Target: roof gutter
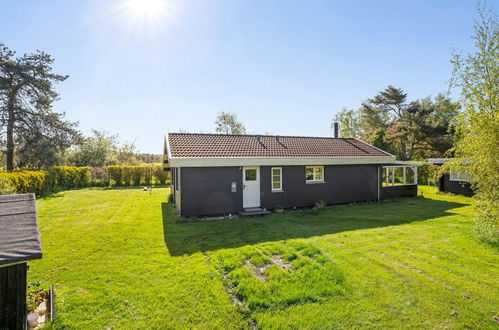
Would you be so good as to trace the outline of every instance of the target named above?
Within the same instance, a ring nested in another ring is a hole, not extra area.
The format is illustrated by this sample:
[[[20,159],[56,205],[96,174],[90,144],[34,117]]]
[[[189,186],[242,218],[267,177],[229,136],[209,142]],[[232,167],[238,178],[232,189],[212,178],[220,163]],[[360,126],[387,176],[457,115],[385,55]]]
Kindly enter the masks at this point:
[[[350,157],[219,157],[215,158],[201,157],[197,158],[189,157],[170,157],[169,162],[171,167],[216,167],[239,166],[282,166],[305,165],[357,165],[380,164],[395,164],[395,156],[369,156],[355,157]]]

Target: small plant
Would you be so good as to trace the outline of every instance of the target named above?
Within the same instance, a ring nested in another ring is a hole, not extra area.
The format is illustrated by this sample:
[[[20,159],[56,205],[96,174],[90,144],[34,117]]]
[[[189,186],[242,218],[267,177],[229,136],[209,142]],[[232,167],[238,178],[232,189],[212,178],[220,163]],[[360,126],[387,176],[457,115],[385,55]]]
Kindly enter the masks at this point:
[[[284,207],[280,205],[277,205],[275,209],[275,213],[279,214],[283,214],[284,212]]]
[[[326,202],[323,200],[320,201],[315,203],[315,204],[314,208],[317,209],[324,209],[326,205]]]

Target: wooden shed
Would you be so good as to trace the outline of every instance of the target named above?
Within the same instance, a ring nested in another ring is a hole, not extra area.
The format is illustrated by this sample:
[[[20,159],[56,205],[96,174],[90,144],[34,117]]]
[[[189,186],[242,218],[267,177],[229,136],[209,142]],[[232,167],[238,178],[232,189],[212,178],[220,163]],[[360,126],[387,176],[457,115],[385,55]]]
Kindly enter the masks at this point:
[[[26,329],[27,264],[28,260],[41,259],[42,255],[35,203],[35,196],[31,194],[21,194],[19,195],[6,195],[0,196],[0,329]]]

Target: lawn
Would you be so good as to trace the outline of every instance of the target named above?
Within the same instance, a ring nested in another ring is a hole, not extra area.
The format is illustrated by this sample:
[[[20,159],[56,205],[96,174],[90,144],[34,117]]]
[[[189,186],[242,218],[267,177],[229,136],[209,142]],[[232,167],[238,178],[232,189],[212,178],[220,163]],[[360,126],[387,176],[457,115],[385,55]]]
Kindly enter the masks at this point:
[[[472,211],[470,198],[439,194],[432,188],[421,187],[422,196],[380,203],[362,203],[329,207],[322,211],[304,210],[271,215],[265,218],[245,218],[202,222],[174,217],[167,202],[168,188],[156,188],[151,193],[135,189],[88,189],[67,191],[37,201],[44,256],[42,260],[31,262],[28,282],[43,286],[54,285],[56,293],[56,328],[248,328],[298,328],[385,327],[408,328],[498,328],[499,308],[498,248],[476,240],[472,232]]]

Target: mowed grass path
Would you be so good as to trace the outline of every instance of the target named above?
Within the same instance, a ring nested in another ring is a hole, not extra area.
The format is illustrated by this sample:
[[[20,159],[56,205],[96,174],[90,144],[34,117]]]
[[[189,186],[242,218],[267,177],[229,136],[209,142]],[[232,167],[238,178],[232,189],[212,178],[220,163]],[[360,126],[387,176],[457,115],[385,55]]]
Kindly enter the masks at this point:
[[[42,286],[55,285],[57,296],[56,303],[57,317],[54,327],[87,328],[243,328],[255,325],[260,328],[339,328],[343,327],[450,328],[498,328],[499,310],[498,249],[477,240],[472,233],[472,211],[469,198],[437,194],[433,188],[420,187],[424,197],[410,198],[381,203],[363,203],[330,207],[323,212],[299,211],[262,218],[196,222],[173,218],[167,201],[168,188],[154,189],[152,194],[136,189],[86,189],[65,192],[37,201],[44,259],[30,263],[29,282],[40,281]],[[278,256],[291,268],[282,270],[275,264],[263,271],[264,279],[253,277],[252,271]],[[234,296],[242,300],[242,305],[233,305]]]

